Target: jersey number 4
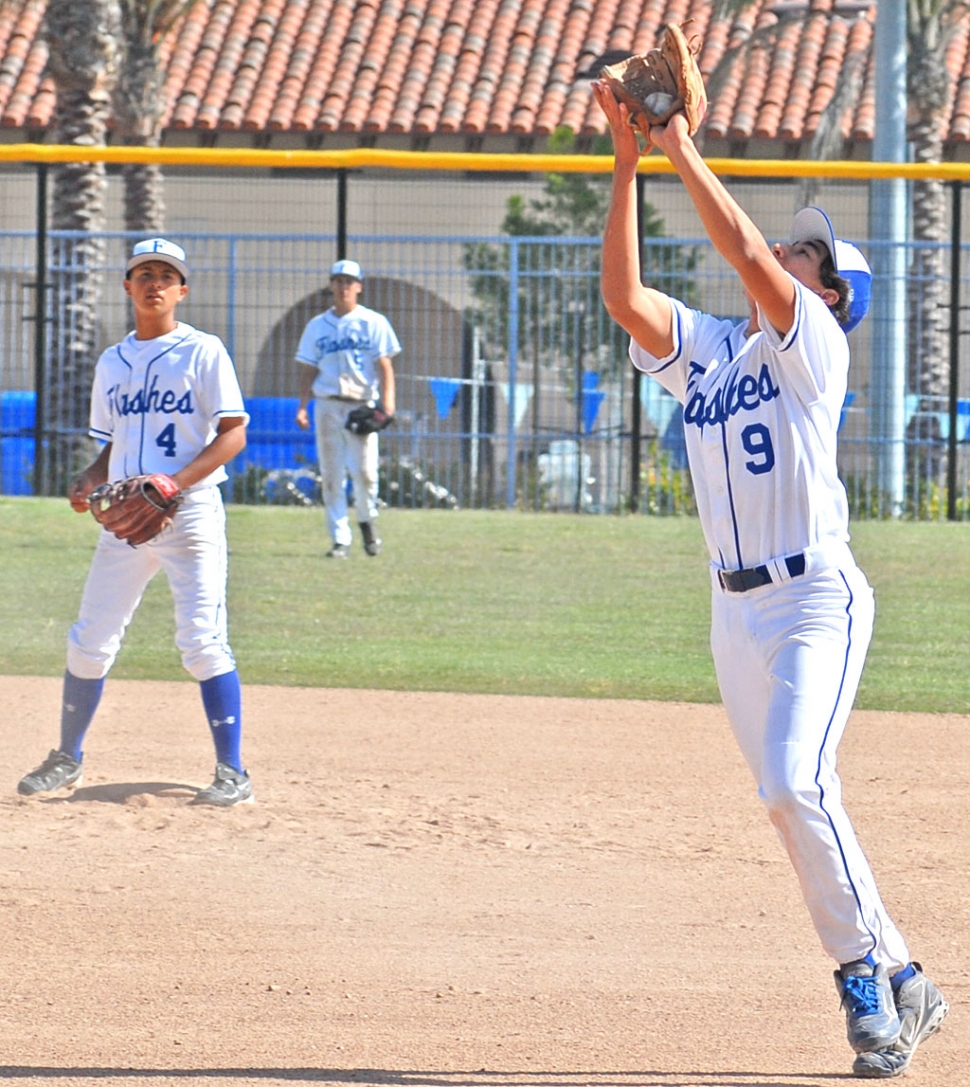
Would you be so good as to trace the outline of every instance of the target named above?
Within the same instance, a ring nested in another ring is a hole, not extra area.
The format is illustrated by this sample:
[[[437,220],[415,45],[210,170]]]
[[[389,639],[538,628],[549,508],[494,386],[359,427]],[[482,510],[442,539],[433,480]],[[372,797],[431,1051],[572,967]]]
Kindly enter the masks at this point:
[[[745,462],[745,466],[750,473],[757,475],[764,474],[771,471],[775,463],[775,456],[771,440],[770,432],[767,427],[759,423],[749,425],[742,430],[741,435],[742,444],[746,452],[751,455],[752,459]]]
[[[159,433],[155,443],[158,447],[163,448],[165,457],[175,457],[176,453],[176,435],[174,423],[170,423]]]

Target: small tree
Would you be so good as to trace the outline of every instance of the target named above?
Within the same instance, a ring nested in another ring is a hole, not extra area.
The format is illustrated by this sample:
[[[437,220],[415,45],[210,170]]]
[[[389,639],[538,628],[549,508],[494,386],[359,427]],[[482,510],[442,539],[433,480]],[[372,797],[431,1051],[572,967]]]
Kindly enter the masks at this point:
[[[517,353],[538,366],[558,369],[568,388],[573,382],[579,357],[587,368],[605,376],[614,376],[625,363],[627,337],[608,317],[600,299],[601,236],[609,202],[611,177],[576,173],[547,174],[542,197],[527,200],[521,195],[510,196],[501,230],[520,243],[471,243],[464,246],[463,265],[472,274],[471,287],[476,303],[469,316],[479,330],[486,355],[505,358],[509,353],[513,311],[518,317]],[[643,209],[644,247],[640,262],[645,281],[689,302],[697,294],[692,279],[699,257],[697,247],[665,242],[664,223],[653,206],[646,203]],[[560,129],[550,138],[550,150],[563,154],[572,152],[576,139],[569,129]],[[611,149],[608,137],[602,137],[593,150],[606,155]],[[513,277],[517,285],[513,300]]]

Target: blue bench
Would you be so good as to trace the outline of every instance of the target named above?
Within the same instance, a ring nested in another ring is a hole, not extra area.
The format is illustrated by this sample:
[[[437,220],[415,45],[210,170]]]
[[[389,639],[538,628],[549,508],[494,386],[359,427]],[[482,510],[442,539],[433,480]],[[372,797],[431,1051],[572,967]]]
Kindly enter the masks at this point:
[[[36,397],[33,391],[7,391],[0,393],[0,493],[7,495],[29,495],[34,493],[33,484],[35,442],[33,434],[35,425]]]
[[[298,398],[270,397],[252,397],[245,402],[251,418],[247,433],[248,441],[246,449],[227,467],[231,474],[239,474],[252,467],[264,470],[316,467],[316,449],[313,429],[301,431],[294,421]],[[34,493],[32,481],[35,445],[34,436],[36,397],[33,391],[7,391],[0,394],[0,493],[7,495],[29,495]],[[310,409],[311,425],[313,418],[313,404],[311,400]]]
[[[311,427],[308,431],[300,430],[294,421],[299,400],[295,397],[251,397],[244,402],[251,418],[247,431],[247,446],[234,460],[229,467],[232,472],[239,473],[250,467],[265,469],[295,469],[308,465],[314,466],[317,460],[313,425],[313,400],[309,407]]]

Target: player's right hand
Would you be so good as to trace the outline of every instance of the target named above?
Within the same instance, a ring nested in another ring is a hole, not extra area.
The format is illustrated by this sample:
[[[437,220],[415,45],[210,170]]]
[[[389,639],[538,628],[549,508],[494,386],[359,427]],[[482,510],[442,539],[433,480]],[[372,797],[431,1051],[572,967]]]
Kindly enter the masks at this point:
[[[679,145],[683,145],[687,141],[691,140],[687,118],[681,113],[676,113],[663,125],[650,127],[650,141],[652,145],[662,151],[670,157]]]
[[[89,468],[73,480],[69,485],[67,496],[72,509],[78,513],[88,513],[90,509],[89,496],[106,479],[94,479]]]
[[[84,513],[88,512],[90,507],[89,498],[90,493],[94,490],[94,487],[87,485],[83,476],[77,478],[70,484],[67,497],[73,510],[78,513]]]
[[[308,411],[306,407],[300,407],[296,413],[295,420],[300,429],[306,430],[310,428],[310,423]]]

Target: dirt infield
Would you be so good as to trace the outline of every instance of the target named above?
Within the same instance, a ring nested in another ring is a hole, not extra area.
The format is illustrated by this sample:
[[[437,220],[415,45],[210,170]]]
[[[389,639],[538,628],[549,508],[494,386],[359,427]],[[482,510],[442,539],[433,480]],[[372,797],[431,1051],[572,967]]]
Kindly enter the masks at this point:
[[[224,812],[188,806],[195,789],[211,777],[211,751],[196,685],[111,681],[87,743],[85,783],[68,800],[22,801],[15,782],[56,744],[60,681],[0,677],[2,915],[0,1017],[0,1079],[63,1084],[161,1085],[398,1084],[413,1087],[626,1087],[824,1087],[847,1076],[851,1063],[828,961],[819,948],[790,871],[717,706],[245,687],[246,752],[257,804]],[[970,1082],[968,917],[970,913],[970,718],[856,713],[840,761],[848,805],[898,923],[953,1005],[944,1031],[920,1051],[906,1080],[922,1087],[960,1087]]]

